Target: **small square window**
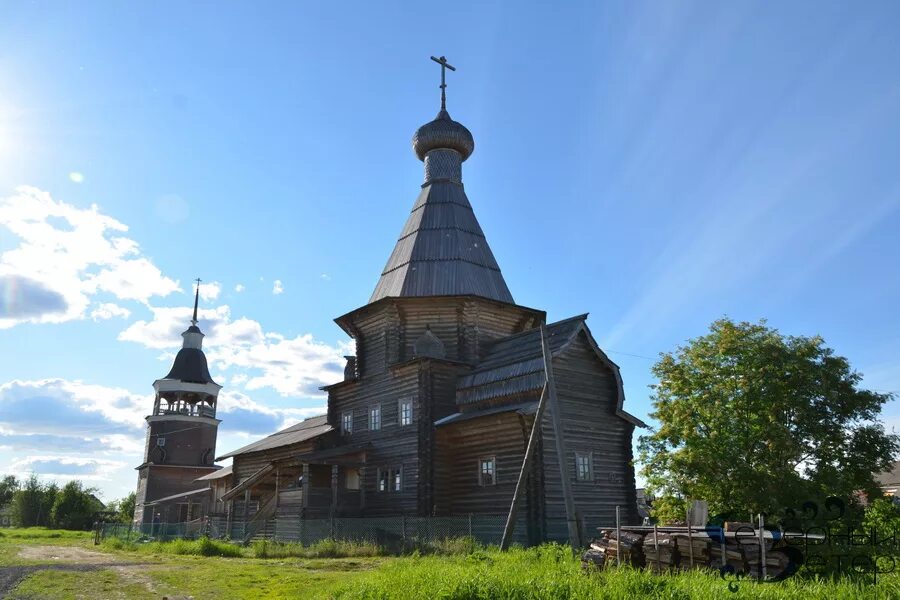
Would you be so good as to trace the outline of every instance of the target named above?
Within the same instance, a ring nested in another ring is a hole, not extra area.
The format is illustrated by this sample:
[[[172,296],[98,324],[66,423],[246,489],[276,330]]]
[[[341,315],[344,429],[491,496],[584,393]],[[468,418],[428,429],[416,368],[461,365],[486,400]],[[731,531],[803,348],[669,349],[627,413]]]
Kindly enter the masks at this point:
[[[405,426],[412,424],[412,400],[400,400],[398,409],[399,417],[399,426]]]
[[[341,425],[342,433],[346,435],[352,433],[353,429],[353,415],[351,411],[342,413],[342,418]]]
[[[371,431],[380,430],[381,428],[381,405],[377,404],[370,407],[369,416],[369,428]]]
[[[483,486],[494,485],[496,482],[496,471],[495,458],[493,457],[486,457],[479,459],[479,472],[478,470],[479,485]]]
[[[593,481],[593,476],[592,453],[588,452],[586,453],[576,452],[575,456],[576,476],[577,481]]]

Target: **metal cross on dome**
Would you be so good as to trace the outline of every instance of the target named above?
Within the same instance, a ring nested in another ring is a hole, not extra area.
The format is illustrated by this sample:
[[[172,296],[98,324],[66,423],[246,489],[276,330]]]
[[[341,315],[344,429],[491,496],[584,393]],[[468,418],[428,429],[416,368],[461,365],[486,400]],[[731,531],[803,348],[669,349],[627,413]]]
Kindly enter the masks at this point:
[[[447,68],[454,72],[456,68],[449,64],[444,56],[438,58],[431,55],[431,60],[441,65],[441,110],[446,110],[446,96],[445,91],[447,86],[445,82],[445,72]]]

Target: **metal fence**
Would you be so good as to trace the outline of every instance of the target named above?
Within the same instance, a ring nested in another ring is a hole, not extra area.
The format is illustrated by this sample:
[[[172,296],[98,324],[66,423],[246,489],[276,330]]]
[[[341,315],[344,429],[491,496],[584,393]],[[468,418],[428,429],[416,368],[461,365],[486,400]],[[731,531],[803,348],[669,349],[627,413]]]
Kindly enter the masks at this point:
[[[468,515],[448,517],[409,517],[405,516],[361,518],[301,519],[271,519],[261,527],[256,523],[237,521],[231,523],[230,530],[224,518],[215,517],[184,523],[148,523],[139,525],[115,523],[105,523],[100,526],[99,538],[114,537],[129,541],[150,540],[195,539],[204,535],[217,539],[230,539],[236,541],[248,541],[252,539],[271,539],[284,542],[298,542],[305,545],[328,539],[359,542],[368,542],[386,546],[401,544],[428,544],[451,538],[472,538],[484,544],[500,544],[506,515]],[[524,522],[517,532],[525,540]]]

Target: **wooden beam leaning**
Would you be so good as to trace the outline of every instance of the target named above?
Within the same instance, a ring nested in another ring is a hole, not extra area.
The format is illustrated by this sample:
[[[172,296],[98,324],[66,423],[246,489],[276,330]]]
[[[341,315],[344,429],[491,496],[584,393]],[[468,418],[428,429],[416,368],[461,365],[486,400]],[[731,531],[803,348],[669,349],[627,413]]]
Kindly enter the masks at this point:
[[[573,552],[578,552],[581,546],[580,535],[571,488],[568,465],[566,458],[565,446],[559,401],[557,395],[552,365],[552,358],[545,326],[541,324],[541,331],[544,365],[547,379],[548,401],[554,433],[556,451],[560,470],[561,484],[564,499],[569,538]]]
[[[501,542],[501,550],[507,550],[510,544],[515,525],[519,503],[524,491],[534,452],[539,434],[542,417],[546,404],[547,391],[548,387],[545,382],[535,415],[526,450],[505,526]]]

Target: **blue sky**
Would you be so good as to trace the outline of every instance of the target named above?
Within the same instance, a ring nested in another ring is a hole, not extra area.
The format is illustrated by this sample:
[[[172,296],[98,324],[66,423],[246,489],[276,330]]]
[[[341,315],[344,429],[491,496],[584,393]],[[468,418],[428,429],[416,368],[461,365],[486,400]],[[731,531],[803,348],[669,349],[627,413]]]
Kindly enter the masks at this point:
[[[463,167],[467,192],[517,303],[545,309],[552,321],[588,311],[594,336],[622,368],[629,411],[647,416],[652,358],[699,334],[717,317],[768,321],[787,334],[820,334],[880,391],[900,391],[900,168],[900,45],[897,3],[794,2],[770,7],[752,2],[458,3],[10,3],[0,23],[0,439],[0,471],[34,472],[60,480],[76,475],[116,498],[133,488],[153,379],[165,376],[187,321],[192,278],[209,281],[200,310],[214,376],[224,385],[219,453],[323,407],[315,386],[338,379],[335,367],[348,341],[331,319],[366,303],[419,189],[423,168],[410,149],[410,136],[439,108],[439,70],[427,57],[444,54],[459,70],[448,75],[448,110],[475,135],[476,151]],[[900,403],[885,410],[886,423],[900,425]]]

